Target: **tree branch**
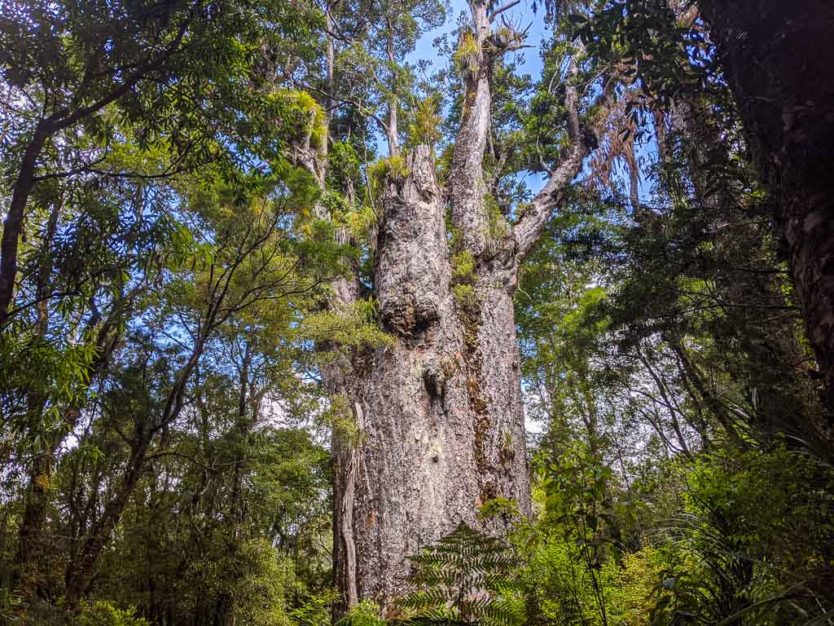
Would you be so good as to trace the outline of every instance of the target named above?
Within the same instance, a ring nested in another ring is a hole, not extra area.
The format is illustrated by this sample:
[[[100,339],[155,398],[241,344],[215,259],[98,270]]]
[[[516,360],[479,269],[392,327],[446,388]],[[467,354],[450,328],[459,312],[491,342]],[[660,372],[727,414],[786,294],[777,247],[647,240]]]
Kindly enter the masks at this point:
[[[56,112],[50,116],[41,118],[25,151],[17,178],[14,184],[12,197],[3,227],[2,241],[0,241],[0,326],[4,325],[9,317],[8,311],[13,296],[15,279],[17,272],[18,243],[22,227],[25,208],[36,181],[35,172],[44,145],[51,136],[118,100],[150,73],[158,69],[178,50],[191,22],[193,12],[202,0],[196,0],[187,18],[184,19],[172,41],[159,56],[141,65],[120,85],[114,88],[106,95],[89,105],[70,111],[64,109]]]
[[[489,68],[490,60],[484,45],[490,34],[490,23],[486,5],[480,2],[470,2],[475,30],[474,41],[478,48],[469,54],[478,56],[467,60],[468,69],[465,78],[466,90],[464,95],[462,119],[455,143],[449,180],[449,191],[452,207],[452,220],[455,228],[460,232],[463,246],[477,258],[486,251],[488,240],[488,218],[484,204],[484,197],[487,191],[483,175],[483,161],[490,124],[491,95],[489,79]]]
[[[521,0],[510,0],[504,4],[500,7],[490,13],[491,17],[493,19],[500,14],[505,12],[511,9],[519,4]]]
[[[577,74],[576,62],[572,58],[568,71],[568,81],[565,88],[565,105],[567,109],[567,130],[571,145],[566,157],[555,170],[551,172],[550,178],[542,189],[535,197],[513,230],[513,236],[516,241],[516,256],[520,260],[527,255],[541,235],[552,212],[563,200],[569,185],[580,172],[584,158],[590,150],[581,132],[579,117],[579,97],[577,88],[571,81]]]

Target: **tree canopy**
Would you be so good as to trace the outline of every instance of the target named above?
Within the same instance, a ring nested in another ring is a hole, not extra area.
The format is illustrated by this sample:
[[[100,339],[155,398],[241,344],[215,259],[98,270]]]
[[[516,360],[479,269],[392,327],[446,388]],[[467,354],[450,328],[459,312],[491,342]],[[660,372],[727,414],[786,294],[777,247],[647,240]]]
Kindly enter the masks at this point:
[[[829,624],[834,606],[834,441],[831,398],[831,297],[828,219],[830,66],[793,62],[812,54],[801,41],[834,24],[830,8],[808,0],[802,20],[780,20],[773,2],[730,10],[719,0],[606,0],[448,4],[430,0],[196,0],[146,1],[0,0],[0,622],[12,624],[179,625],[463,624],[736,625]],[[407,574],[379,585],[357,555],[395,513],[414,524],[377,536],[414,549],[402,562],[378,568]],[[469,487],[479,485],[460,520],[433,524],[433,510],[394,511],[391,499],[442,507]],[[427,454],[406,470],[368,452],[381,434]],[[446,450],[412,421],[416,410],[456,425],[446,442],[472,438],[472,449]],[[500,483],[509,475],[532,494],[509,498]],[[480,476],[436,474],[471,462]],[[527,422],[527,433],[512,431],[512,411]],[[430,44],[440,60],[418,58]],[[472,416],[465,433],[453,417]],[[740,23],[750,37],[731,36]]]

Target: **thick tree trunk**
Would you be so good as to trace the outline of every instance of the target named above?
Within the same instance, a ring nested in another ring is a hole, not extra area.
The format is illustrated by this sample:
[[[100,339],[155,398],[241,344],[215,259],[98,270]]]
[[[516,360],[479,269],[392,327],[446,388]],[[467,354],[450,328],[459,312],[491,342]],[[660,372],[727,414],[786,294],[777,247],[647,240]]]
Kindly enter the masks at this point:
[[[445,190],[436,182],[434,155],[428,146],[420,146],[405,156],[407,171],[387,180],[377,239],[374,284],[381,324],[393,337],[393,345],[329,365],[323,375],[329,392],[341,394],[357,425],[351,436],[334,436],[334,550],[336,582],[344,598],[336,613],[367,597],[387,607],[407,588],[408,557],[454,529],[462,521],[500,534],[508,520],[478,521],[479,506],[496,497],[514,501],[522,514],[530,514],[530,495],[517,342],[512,298],[521,262],[541,234],[548,218],[579,171],[587,149],[580,134],[577,90],[572,83],[565,84],[569,147],[548,181],[512,227],[503,217],[489,214],[483,160],[490,130],[492,61],[502,52],[491,40],[491,19],[485,2],[470,2],[474,29],[469,34],[477,45],[466,62],[463,110]],[[336,306],[356,299],[357,289],[345,289],[347,282],[335,284]],[[446,226],[447,207],[451,217],[452,232]]]
[[[834,46],[830,43],[834,29],[834,4],[829,0],[749,0],[742,2],[727,0],[700,0],[700,7],[717,45],[728,82],[737,101],[754,156],[774,205],[777,224],[785,240],[794,281],[823,380],[823,398],[829,414],[829,423],[834,425]]]
[[[395,337],[393,345],[356,359],[340,388],[350,399],[361,436],[348,451],[342,450],[341,478],[337,482],[337,566],[348,606],[359,598],[372,598],[386,605],[403,590],[408,567],[407,557],[452,530],[462,520],[474,525],[479,505],[499,496],[515,500],[524,513],[530,510],[519,365],[512,302],[515,273],[497,264],[483,266],[476,285],[477,304],[458,304],[452,290],[452,276],[441,193],[434,179],[434,161],[427,146],[408,155],[409,176],[403,181],[391,181],[384,202],[384,216],[380,226],[376,283],[381,321]]]

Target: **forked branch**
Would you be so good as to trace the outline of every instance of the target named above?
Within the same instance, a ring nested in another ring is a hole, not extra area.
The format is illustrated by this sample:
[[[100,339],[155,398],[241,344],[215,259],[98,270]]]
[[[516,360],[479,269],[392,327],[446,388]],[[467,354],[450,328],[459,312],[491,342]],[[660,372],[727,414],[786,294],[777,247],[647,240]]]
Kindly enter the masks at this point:
[[[578,71],[575,59],[571,59],[565,89],[564,104],[567,110],[567,129],[570,145],[563,160],[550,174],[548,181],[531,202],[513,230],[513,236],[516,242],[516,257],[520,261],[528,254],[541,235],[554,209],[562,203],[571,183],[581,171],[584,159],[592,148],[590,136],[582,131],[579,112],[579,94],[575,81]],[[609,96],[605,91],[600,99],[607,100]]]

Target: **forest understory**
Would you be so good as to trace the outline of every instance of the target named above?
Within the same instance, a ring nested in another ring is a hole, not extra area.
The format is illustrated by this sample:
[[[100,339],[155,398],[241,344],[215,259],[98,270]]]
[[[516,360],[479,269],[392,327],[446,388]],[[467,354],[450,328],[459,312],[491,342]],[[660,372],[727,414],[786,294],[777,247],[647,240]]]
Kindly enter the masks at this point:
[[[834,626],[834,45],[834,4],[828,0],[79,0],[0,0],[0,624],[46,626],[383,626],[387,625]]]

